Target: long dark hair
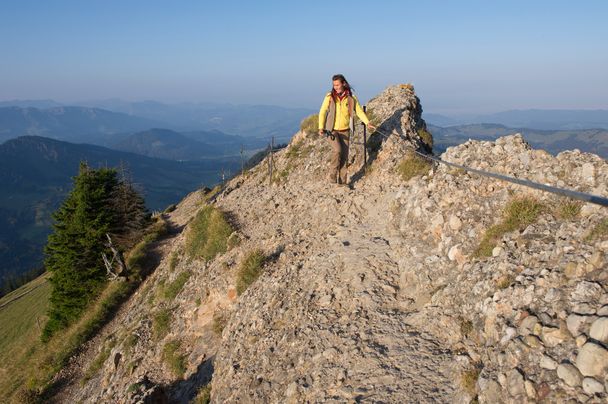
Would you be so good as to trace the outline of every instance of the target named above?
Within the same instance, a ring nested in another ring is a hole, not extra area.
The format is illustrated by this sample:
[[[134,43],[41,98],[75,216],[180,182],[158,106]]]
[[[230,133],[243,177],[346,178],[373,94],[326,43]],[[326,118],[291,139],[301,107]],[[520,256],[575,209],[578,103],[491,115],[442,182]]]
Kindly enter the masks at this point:
[[[352,95],[354,88],[352,88],[344,76],[344,75],[340,74],[336,74],[332,76],[332,82],[336,80],[340,80],[342,83],[344,87],[347,94]],[[335,91],[332,86],[331,92],[332,98],[336,99],[337,93],[336,95]]]

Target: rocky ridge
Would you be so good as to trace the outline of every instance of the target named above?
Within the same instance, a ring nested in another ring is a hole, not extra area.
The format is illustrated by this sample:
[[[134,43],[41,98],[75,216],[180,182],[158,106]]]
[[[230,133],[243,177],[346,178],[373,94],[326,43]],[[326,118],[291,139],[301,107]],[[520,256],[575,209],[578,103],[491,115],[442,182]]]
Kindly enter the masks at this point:
[[[326,139],[303,132],[296,133],[287,148],[275,154],[274,179],[268,180],[267,158],[243,176],[234,177],[213,199],[202,191],[193,192],[165,216],[176,231],[173,237],[158,244],[159,266],[108,325],[74,362],[74,374],[57,397],[58,401],[95,402],[189,402],[201,386],[211,382],[211,402],[471,402],[605,401],[608,387],[608,301],[606,261],[608,250],[607,236],[589,237],[591,230],[608,216],[607,209],[591,204],[576,205],[570,218],[556,213],[565,201],[552,195],[439,165],[405,182],[396,170],[409,148],[426,149],[418,131],[425,128],[419,99],[410,86],[390,86],[367,104],[383,133],[390,133],[388,140],[374,134],[370,140],[370,165],[363,168],[361,144],[352,143],[350,163],[352,189],[325,182],[330,147]],[[470,141],[447,150],[441,157],[447,161],[608,197],[608,163],[597,156],[573,150],[553,156],[541,150],[533,150],[518,133],[492,142]],[[204,205],[212,203],[234,221],[239,245],[209,262],[187,259],[184,251],[189,222]],[[513,199],[526,197],[544,206],[531,225],[501,234],[489,258],[473,255],[487,229],[500,222],[502,209]],[[267,257],[262,275],[241,295],[236,292],[237,269],[247,253],[260,248]],[[183,378],[176,377],[163,359],[164,342],[177,339],[186,367]],[[153,300],[154,291],[187,271],[191,274],[180,293],[170,302]],[[161,309],[171,312],[170,331],[160,342],[153,337],[153,319]],[[81,386],[76,380],[104,348],[110,352],[97,373]],[[213,331],[217,315],[226,319],[221,335]]]

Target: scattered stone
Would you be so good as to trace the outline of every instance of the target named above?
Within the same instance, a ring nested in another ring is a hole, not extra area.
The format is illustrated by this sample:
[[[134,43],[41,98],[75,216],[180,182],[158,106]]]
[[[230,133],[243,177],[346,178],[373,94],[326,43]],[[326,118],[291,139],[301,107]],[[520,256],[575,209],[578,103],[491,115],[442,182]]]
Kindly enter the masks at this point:
[[[462,257],[462,253],[460,251],[458,247],[458,245],[455,245],[451,247],[448,252],[448,257],[451,261],[458,260],[459,260],[460,257]]]
[[[483,404],[484,403],[492,404],[497,403],[503,401],[501,393],[502,389],[501,385],[497,382],[493,380],[486,380],[482,384],[481,380],[485,380],[480,378],[480,386],[479,402]]]
[[[544,369],[553,370],[557,369],[558,363],[550,357],[544,354],[541,358],[540,363],[540,367]]]
[[[565,383],[572,387],[580,386],[582,379],[581,374],[577,368],[573,365],[569,363],[563,363],[558,365],[557,370],[557,374],[560,379],[564,380]]]
[[[528,346],[532,348],[539,348],[543,346],[543,344],[537,335],[528,335],[523,338],[523,342]]]
[[[590,337],[594,339],[603,343],[608,343],[608,317],[600,317],[592,323],[590,330]]]
[[[520,324],[518,330],[518,332],[522,335],[526,335],[532,333],[534,326],[534,325],[538,323],[538,319],[536,316],[530,315],[526,317],[520,322]]]
[[[589,258],[589,262],[593,267],[597,268],[601,268],[603,266],[604,262],[604,255],[602,251],[597,251]]]
[[[576,337],[581,334],[581,327],[585,324],[587,317],[582,315],[574,314],[570,314],[566,320],[567,327],[572,336]]]
[[[580,348],[581,347],[586,343],[588,339],[587,338],[584,334],[580,334],[582,335],[577,336],[575,340],[575,342],[576,346]]]
[[[534,383],[529,380],[525,380],[524,384],[527,397],[532,398],[532,399],[536,397],[536,390],[534,384]]]
[[[579,302],[586,302],[591,301],[597,299],[602,291],[601,286],[594,282],[582,281],[578,283],[575,289],[571,295],[571,300]]]
[[[608,305],[604,305],[597,311],[597,315],[600,316],[608,316]]]
[[[560,300],[561,296],[561,291],[557,288],[550,288],[545,295],[544,300],[549,303],[552,303],[557,301]]]
[[[521,395],[525,393],[525,388],[523,376],[518,369],[513,369],[507,373],[507,388],[511,396],[516,397]]]
[[[608,366],[608,350],[597,344],[592,342],[587,342],[579,351],[576,361],[576,366],[584,376],[597,376],[602,374]]]
[[[582,266],[576,265],[578,264],[574,262],[570,262],[568,263],[567,263],[564,269],[564,273],[566,277],[571,279],[573,278],[580,277],[583,273]]]
[[[505,331],[505,335],[501,338],[500,343],[503,344],[507,343],[509,341],[515,336],[517,335],[517,331],[515,328],[511,327],[507,327],[507,328]]]
[[[546,327],[542,327],[542,336],[541,338],[545,345],[549,347],[554,347],[564,342],[569,336],[564,329],[560,328]]]
[[[523,340],[525,344],[531,348],[541,348],[543,345],[542,341],[535,335],[529,334],[531,335],[526,335]]]
[[[575,305],[574,306],[572,311],[577,314],[582,315],[587,315],[585,316],[591,315],[595,315],[596,311],[594,307],[588,303],[584,302],[585,303],[579,303]]]
[[[604,385],[595,379],[590,377],[585,377],[582,382],[582,386],[583,390],[586,394],[591,395],[600,394],[604,392]]]
[[[462,222],[461,221],[457,216],[453,215],[451,215],[449,221],[449,225],[451,229],[451,230],[456,231],[460,230],[462,226]]]
[[[503,251],[503,248],[499,246],[495,246],[492,251],[492,255],[493,257],[497,257],[501,255]]]

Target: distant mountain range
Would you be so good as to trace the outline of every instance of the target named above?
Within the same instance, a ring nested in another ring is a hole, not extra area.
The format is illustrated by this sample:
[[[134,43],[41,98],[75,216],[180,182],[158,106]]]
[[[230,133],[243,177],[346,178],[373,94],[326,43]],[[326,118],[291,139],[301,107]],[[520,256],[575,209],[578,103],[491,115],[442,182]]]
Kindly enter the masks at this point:
[[[483,140],[493,140],[501,136],[519,132],[535,148],[541,148],[553,154],[566,150],[578,149],[582,151],[594,153],[604,158],[608,158],[608,130],[602,129],[570,130],[542,130],[526,128],[514,128],[496,124],[479,124],[459,125],[444,127],[429,124],[428,127],[434,138],[434,148],[436,152],[441,153],[448,147],[458,145],[470,139]]]
[[[118,150],[136,153],[152,157],[176,160],[194,160],[204,158],[239,154],[242,146],[248,155],[268,144],[269,138],[249,137],[226,134],[218,130],[193,130],[181,133],[168,129],[162,129],[157,126],[166,124],[152,120],[96,108],[82,107],[53,107],[45,109],[12,106],[10,107],[0,107],[0,143],[21,136],[41,136],[74,143],[83,143],[99,145]],[[33,101],[26,104],[34,104]]]
[[[491,114],[479,115],[467,115],[447,116],[439,114],[428,113],[424,113],[423,117],[427,122],[442,127],[467,124],[484,123],[501,124],[509,127],[534,129],[541,130],[569,130],[592,129],[608,129],[608,110],[541,109],[524,109],[522,110],[510,110]]]
[[[109,99],[107,100],[85,101],[74,104],[81,106],[98,108],[144,118],[160,120],[166,123],[165,127],[179,131],[206,130],[216,129],[228,134],[268,138],[274,136],[283,140],[290,138],[298,130],[301,119],[319,110],[304,108],[292,108],[270,105],[253,105],[203,102],[197,103],[190,102],[169,104],[153,101],[130,102],[118,99]]]
[[[150,209],[159,210],[178,201],[191,191],[204,186],[211,186],[220,180],[219,174],[221,169],[234,173],[240,168],[240,157],[213,158],[184,162],[158,159],[87,144],[75,144],[37,136],[25,136],[10,140],[0,145],[0,283],[3,276],[25,272],[40,263],[43,246],[50,228],[50,215],[60,204],[71,188],[71,177],[77,174],[80,161],[85,159],[91,167],[107,166],[112,167],[123,166],[127,168],[134,182],[140,186]]]
[[[48,108],[64,106],[64,105],[60,103],[50,99],[34,100],[22,100],[16,99],[14,100],[0,101],[0,107],[10,107],[35,108],[44,109]]]
[[[76,141],[76,137],[90,136],[87,143],[108,144],[112,142],[108,135],[138,131],[153,128],[165,128],[180,132],[218,130],[228,134],[246,137],[263,137],[268,140],[272,135],[283,142],[299,129],[300,120],[318,110],[303,108],[291,108],[268,105],[240,105],[213,103],[189,103],[167,104],[155,101],[130,102],[117,99],[76,102],[67,106],[52,100],[16,100],[0,102],[0,141],[24,135],[37,135]],[[102,143],[96,138],[100,135],[105,135]]]
[[[0,142],[22,136],[41,136],[73,142],[84,142],[93,144],[104,145],[114,143],[119,135],[137,131],[141,131],[149,128],[163,126],[163,123],[151,119],[138,117],[95,108],[76,107],[72,106],[65,107],[61,106],[42,109],[30,107],[9,106],[0,108]]]
[[[261,138],[246,138],[238,136],[228,135],[218,131],[204,132],[206,131],[191,132],[184,134],[170,130],[154,128],[149,130],[132,134],[111,145],[112,149],[130,152],[151,157],[175,160],[197,160],[215,157],[240,155],[241,146],[243,147],[245,157],[251,155],[253,150],[263,148],[267,143]]]

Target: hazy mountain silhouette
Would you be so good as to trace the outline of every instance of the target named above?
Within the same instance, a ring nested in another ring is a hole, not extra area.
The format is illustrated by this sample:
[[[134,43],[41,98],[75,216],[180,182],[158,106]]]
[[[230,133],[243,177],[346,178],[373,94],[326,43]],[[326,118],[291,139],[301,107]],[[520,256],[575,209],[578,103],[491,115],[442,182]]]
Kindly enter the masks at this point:
[[[162,122],[146,118],[142,118],[95,108],[68,106],[53,107],[44,109],[29,107],[10,106],[0,108],[0,142],[20,136],[41,136],[75,142],[83,142],[101,145],[113,142],[119,134],[139,131],[153,127],[165,126]]]

